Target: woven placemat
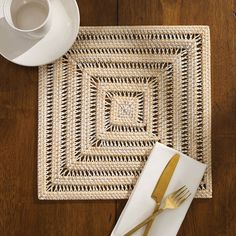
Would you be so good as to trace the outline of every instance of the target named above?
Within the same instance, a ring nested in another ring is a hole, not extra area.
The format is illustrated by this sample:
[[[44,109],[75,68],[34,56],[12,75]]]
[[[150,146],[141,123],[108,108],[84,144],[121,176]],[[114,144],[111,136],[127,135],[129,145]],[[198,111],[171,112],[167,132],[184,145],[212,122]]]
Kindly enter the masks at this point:
[[[77,40],[67,54],[51,64],[39,68],[39,123],[38,156],[38,193],[39,199],[113,199],[128,198],[155,142],[159,141],[168,146],[173,147],[197,160],[207,164],[207,170],[199,187],[196,197],[206,198],[211,196],[212,191],[211,182],[211,111],[210,88],[210,49],[209,28],[205,26],[136,26],[134,27],[81,27]]]

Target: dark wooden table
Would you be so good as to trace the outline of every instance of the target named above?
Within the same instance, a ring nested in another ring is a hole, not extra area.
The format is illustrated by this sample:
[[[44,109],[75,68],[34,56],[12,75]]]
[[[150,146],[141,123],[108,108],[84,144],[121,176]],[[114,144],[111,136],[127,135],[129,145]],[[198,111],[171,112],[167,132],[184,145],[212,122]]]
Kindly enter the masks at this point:
[[[212,68],[212,156],[213,178],[213,199],[194,199],[178,235],[183,236],[236,236],[236,230],[236,82],[236,19],[233,13],[236,8],[236,2],[232,0],[78,0],[81,14],[81,25],[202,25],[209,25],[211,30]],[[22,67],[11,63],[0,57],[0,235],[9,236],[33,236],[39,235],[46,236],[50,235],[63,236],[77,235],[82,236],[103,236],[109,235],[127,201],[38,201],[37,196],[37,98],[38,69]]]

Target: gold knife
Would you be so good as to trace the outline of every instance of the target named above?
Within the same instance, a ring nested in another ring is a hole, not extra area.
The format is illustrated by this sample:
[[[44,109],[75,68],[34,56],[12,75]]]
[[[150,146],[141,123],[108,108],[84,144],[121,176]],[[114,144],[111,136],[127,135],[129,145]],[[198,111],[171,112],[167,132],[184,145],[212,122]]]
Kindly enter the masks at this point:
[[[155,200],[156,204],[154,211],[155,213],[160,208],[161,202],[163,198],[168,186],[176,167],[178,163],[180,157],[179,154],[175,154],[169,161],[166,166],[161,175],[152,193],[151,197]],[[154,219],[148,223],[146,227],[143,235],[146,236],[147,236],[152,224],[155,219]]]

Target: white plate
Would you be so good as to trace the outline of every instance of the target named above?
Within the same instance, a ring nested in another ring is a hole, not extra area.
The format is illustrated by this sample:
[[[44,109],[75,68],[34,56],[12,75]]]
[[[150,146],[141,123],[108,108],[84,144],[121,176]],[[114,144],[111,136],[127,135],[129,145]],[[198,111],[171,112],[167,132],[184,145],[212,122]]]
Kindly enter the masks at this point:
[[[46,64],[54,61],[68,51],[76,39],[79,30],[80,18],[79,10],[77,4],[75,0],[51,0],[52,6],[52,23],[51,27],[49,31],[43,38],[39,39],[35,39],[27,38],[11,28],[7,23],[2,13],[3,9],[2,5],[4,1],[1,0],[0,5],[0,54],[7,59],[12,62],[18,64],[26,66],[37,66]]]

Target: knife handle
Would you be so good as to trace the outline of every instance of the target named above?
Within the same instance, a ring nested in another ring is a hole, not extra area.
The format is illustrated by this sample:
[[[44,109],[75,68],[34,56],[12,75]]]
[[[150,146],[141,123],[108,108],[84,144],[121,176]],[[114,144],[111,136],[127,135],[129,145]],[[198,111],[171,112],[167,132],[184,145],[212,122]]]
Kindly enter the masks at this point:
[[[161,209],[155,212],[150,216],[143,221],[137,225],[135,227],[125,234],[123,235],[126,236],[130,236],[138,230],[148,223],[152,220],[156,218],[155,217],[164,211],[164,209]]]
[[[143,236],[147,236],[153,223],[155,219],[154,217],[153,219],[149,221],[145,228],[145,230]],[[153,212],[154,214],[157,210],[158,212],[158,210],[160,206],[160,204],[156,204],[155,208]]]

